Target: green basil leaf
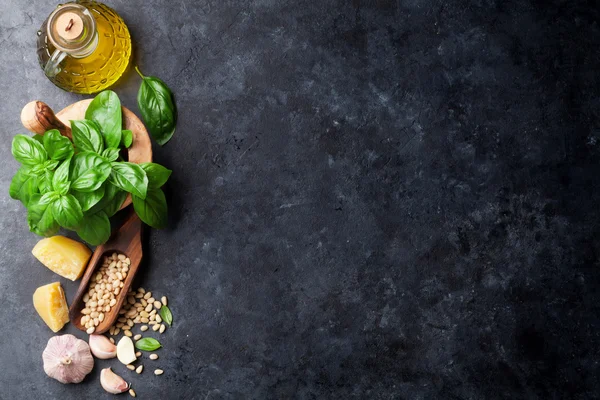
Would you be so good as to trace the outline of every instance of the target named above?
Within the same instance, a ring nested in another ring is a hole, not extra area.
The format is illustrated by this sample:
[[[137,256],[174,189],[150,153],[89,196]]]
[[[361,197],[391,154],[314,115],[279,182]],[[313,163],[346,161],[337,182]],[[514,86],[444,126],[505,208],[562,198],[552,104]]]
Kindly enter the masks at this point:
[[[44,169],[48,171],[53,171],[60,163],[60,161],[54,160],[48,160],[43,163],[43,165]]]
[[[86,111],[85,118],[96,122],[100,128],[106,147],[119,147],[121,141],[122,121],[122,117],[121,104],[119,98],[116,93],[110,90],[105,90],[97,95],[91,102]]]
[[[142,199],[135,195],[132,195],[132,198],[135,211],[141,220],[148,225],[155,228],[163,228],[167,225],[168,215],[166,197],[161,189],[149,190],[145,199]]]
[[[105,212],[101,211],[91,215],[85,215],[81,224],[76,231],[80,238],[87,242],[91,245],[96,246],[105,243],[110,237],[111,231],[111,227],[109,219]]]
[[[55,220],[63,227],[70,229],[77,229],[80,225],[83,219],[83,213],[80,205],[74,196],[68,194],[66,195],[62,195],[51,203],[52,211]]]
[[[36,166],[45,162],[48,158],[47,153],[42,144],[40,144],[37,140],[25,135],[16,135],[13,139],[11,148],[12,154],[17,161],[24,165],[32,166]]]
[[[136,70],[142,79],[142,83],[138,92],[137,101],[143,119],[151,134],[158,144],[162,146],[168,142],[174,134],[176,122],[176,109],[172,92],[164,82],[158,78],[154,77],[145,77],[136,66]]]
[[[121,141],[123,145],[125,148],[129,148],[132,144],[133,140],[133,134],[131,130],[122,130],[122,139]]]
[[[143,199],[146,195],[148,186],[148,179],[144,170],[137,164],[126,162],[114,162],[111,164],[112,170],[108,179],[113,184],[118,187]]]
[[[39,134],[36,134],[31,138],[37,141],[43,145],[44,141],[44,136]]]
[[[110,147],[112,148],[107,148],[102,152],[101,156],[105,158],[106,160],[110,162],[115,161],[118,159],[120,150],[117,148]]]
[[[50,204],[57,200],[61,197],[60,193],[56,192],[57,191],[52,191],[42,195],[38,202],[41,204]]]
[[[104,210],[109,217],[111,217],[118,212],[121,208],[128,195],[128,193],[124,191],[119,189],[118,191],[109,203]]]
[[[101,200],[91,208],[89,209],[89,213],[93,214],[99,211],[105,211],[109,218],[113,216],[118,210],[122,204],[127,195],[127,193],[118,188],[109,182],[105,182],[103,186],[105,189],[105,193]],[[121,193],[123,198],[118,205],[114,203],[119,202],[118,195],[119,197]]]
[[[28,214],[27,219],[30,231],[42,236],[51,236],[57,233],[59,229],[59,225],[55,220],[53,216],[50,204],[40,202],[41,197],[39,194],[35,194],[31,199],[28,209]]]
[[[52,185],[53,175],[54,177],[54,171],[50,171],[46,170],[45,173],[40,175],[38,181],[38,185],[40,193],[43,195],[53,190]]]
[[[52,179],[52,185],[53,189],[63,195],[67,194],[70,188],[69,174],[70,166],[71,159],[67,159],[57,168]]]
[[[145,337],[135,342],[135,347],[140,350],[145,351],[153,351],[158,349],[162,347],[162,345],[156,339],[148,337]]]
[[[88,120],[80,120],[76,121],[74,119],[71,124],[73,139],[76,148],[80,151],[88,151],[96,153],[101,153],[104,147],[103,144],[103,140],[100,132],[100,128],[96,122]]]
[[[71,194],[76,198],[80,205],[82,209],[82,211],[86,212],[94,206],[101,201],[105,194],[105,185],[101,185],[96,191],[85,193],[86,192],[81,192],[74,190],[71,191]]]
[[[74,155],[74,149],[72,144],[69,139],[61,135],[59,131],[55,129],[53,129],[46,132],[43,137],[43,141],[44,147],[48,154],[48,157],[53,160],[64,160]]]
[[[21,167],[14,176],[11,181],[9,189],[9,194],[11,198],[21,201],[26,208],[28,205],[32,196],[38,193],[38,177],[28,175],[25,168]]]
[[[163,186],[167,181],[171,175],[172,171],[158,164],[154,163],[142,163],[139,164],[146,173],[148,180],[148,190],[157,189]]]
[[[71,188],[83,192],[92,192],[98,189],[108,177],[111,171],[111,164],[97,154],[90,152],[83,152],[75,155],[72,162],[73,166],[71,174]]]
[[[169,308],[165,305],[163,305],[160,310],[160,314],[163,321],[165,322],[170,326],[172,326],[172,323],[173,319],[172,314]]]

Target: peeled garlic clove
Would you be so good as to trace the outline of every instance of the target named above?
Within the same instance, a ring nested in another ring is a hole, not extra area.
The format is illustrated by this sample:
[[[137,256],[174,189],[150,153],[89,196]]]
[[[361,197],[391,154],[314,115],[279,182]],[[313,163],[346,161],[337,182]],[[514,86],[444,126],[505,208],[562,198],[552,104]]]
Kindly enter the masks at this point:
[[[116,357],[117,353],[117,348],[106,336],[102,335],[94,334],[89,335],[89,345],[92,353],[96,358],[103,359],[110,359]]]
[[[126,365],[133,363],[136,359],[134,345],[131,339],[127,336],[123,336],[120,340],[117,345],[117,357],[120,362]]]
[[[118,375],[113,372],[110,367],[104,369],[101,371],[100,380],[102,387],[108,392],[114,394],[122,393],[128,390],[129,386],[127,382],[122,378]]]

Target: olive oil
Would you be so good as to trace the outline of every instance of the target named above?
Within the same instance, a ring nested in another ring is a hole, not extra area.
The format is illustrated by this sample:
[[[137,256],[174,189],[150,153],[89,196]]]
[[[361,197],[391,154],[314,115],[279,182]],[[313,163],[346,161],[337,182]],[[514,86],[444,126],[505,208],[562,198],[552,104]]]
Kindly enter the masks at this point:
[[[38,55],[40,63],[49,79],[56,85],[65,90],[77,93],[88,94],[99,92],[113,85],[124,74],[130,63],[132,47],[129,31],[121,17],[112,8],[94,1],[80,0],[75,2],[63,4],[48,18],[38,33]]]

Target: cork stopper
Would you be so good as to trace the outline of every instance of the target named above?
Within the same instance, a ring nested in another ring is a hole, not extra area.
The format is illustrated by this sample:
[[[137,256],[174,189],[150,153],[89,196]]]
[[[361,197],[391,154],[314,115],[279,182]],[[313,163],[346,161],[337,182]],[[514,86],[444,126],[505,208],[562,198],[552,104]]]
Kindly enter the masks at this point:
[[[68,41],[72,41],[80,37],[84,30],[84,24],[81,16],[73,12],[66,12],[58,16],[56,20],[55,25],[56,32],[63,40]]]

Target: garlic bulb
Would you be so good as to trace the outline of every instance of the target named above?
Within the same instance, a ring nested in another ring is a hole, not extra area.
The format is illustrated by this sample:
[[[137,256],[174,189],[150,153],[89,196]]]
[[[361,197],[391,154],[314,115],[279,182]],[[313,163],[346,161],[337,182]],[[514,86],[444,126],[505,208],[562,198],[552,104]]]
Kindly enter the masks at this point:
[[[48,343],[43,353],[44,370],[48,376],[57,380],[62,383],[78,383],[82,381],[89,372],[93,369],[94,361],[88,345],[85,341],[81,340],[70,334],[67,334],[59,336],[55,336],[49,339]]]
[[[113,372],[110,367],[104,369],[101,371],[100,380],[102,387],[108,392],[114,394],[122,393],[128,390],[129,386],[127,382],[122,378],[118,375]]]
[[[103,335],[91,334],[89,337],[89,346],[92,353],[96,358],[103,359],[108,359],[116,357],[117,353],[117,348],[107,337]]]

